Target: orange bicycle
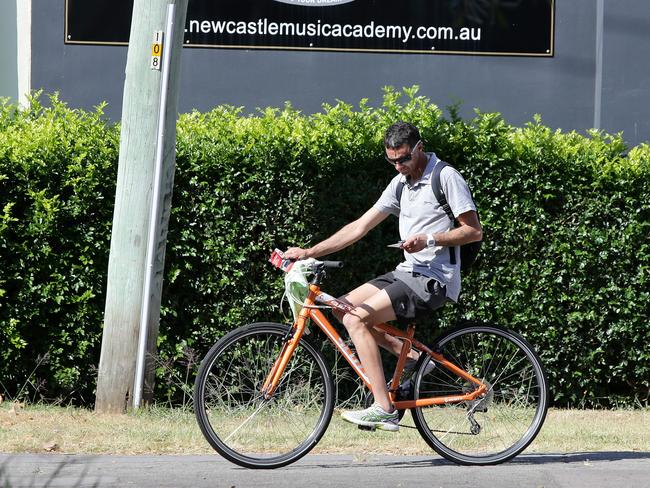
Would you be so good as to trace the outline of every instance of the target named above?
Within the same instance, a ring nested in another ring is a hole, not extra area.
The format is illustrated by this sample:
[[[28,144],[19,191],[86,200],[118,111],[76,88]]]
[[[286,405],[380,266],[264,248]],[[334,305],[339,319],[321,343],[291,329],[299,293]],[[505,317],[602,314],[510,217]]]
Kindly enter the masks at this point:
[[[203,434],[213,448],[231,462],[250,468],[277,468],[294,462],[309,452],[325,433],[333,413],[336,389],[322,353],[305,334],[308,322],[314,323],[340,352],[368,388],[369,381],[357,356],[336,331],[321,310],[325,307],[347,312],[351,310],[350,305],[323,292],[320,287],[327,270],[342,267],[342,262],[316,261],[311,266],[311,277],[306,298],[294,324],[254,323],[233,330],[218,341],[205,356],[199,369],[194,388],[194,404],[197,420]],[[495,325],[467,324],[445,332],[429,348],[414,338],[415,326],[411,324],[405,332],[386,324],[379,324],[376,328],[403,341],[403,346],[389,385],[390,396],[401,416],[410,408],[415,425],[423,439],[440,455],[456,463],[467,465],[490,465],[504,462],[519,454],[532,442],[542,427],[548,406],[548,389],[546,375],[537,355],[527,341],[514,332]],[[420,357],[409,379],[404,374],[406,359],[411,348],[419,352]]]

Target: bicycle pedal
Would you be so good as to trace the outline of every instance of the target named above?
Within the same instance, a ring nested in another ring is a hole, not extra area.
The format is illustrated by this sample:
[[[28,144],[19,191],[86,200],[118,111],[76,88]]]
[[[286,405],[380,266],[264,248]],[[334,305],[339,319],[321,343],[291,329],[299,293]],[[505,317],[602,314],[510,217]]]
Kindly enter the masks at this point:
[[[377,427],[373,426],[358,425],[358,429],[366,431],[375,431]]]

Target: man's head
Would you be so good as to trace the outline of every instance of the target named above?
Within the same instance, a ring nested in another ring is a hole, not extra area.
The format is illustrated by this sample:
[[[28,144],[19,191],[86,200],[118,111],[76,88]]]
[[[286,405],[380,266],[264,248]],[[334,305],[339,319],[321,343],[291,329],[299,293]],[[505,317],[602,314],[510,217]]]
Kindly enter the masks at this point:
[[[412,148],[421,140],[419,130],[413,125],[409,123],[401,121],[398,121],[390,126],[386,131],[384,139],[384,146],[388,149],[398,149],[402,146],[407,145]]]
[[[393,165],[400,173],[412,177],[419,178],[427,164],[427,158],[423,150],[423,146],[420,136],[419,130],[413,125],[407,122],[399,121],[390,126],[387,130],[384,137],[384,143],[387,161]]]

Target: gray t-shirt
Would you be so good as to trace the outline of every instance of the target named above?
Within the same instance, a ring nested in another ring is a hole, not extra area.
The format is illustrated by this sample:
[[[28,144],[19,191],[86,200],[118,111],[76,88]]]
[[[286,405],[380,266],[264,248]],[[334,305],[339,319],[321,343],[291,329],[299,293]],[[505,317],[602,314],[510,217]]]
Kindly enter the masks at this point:
[[[398,174],[391,181],[373,207],[382,212],[394,215],[399,218],[400,239],[404,240],[413,235],[421,233],[429,234],[449,231],[453,228],[453,223],[436,200],[430,182],[434,167],[440,161],[434,153],[427,153],[429,161],[420,180],[411,186],[404,175]],[[416,253],[404,253],[405,261],[399,264],[396,269],[401,271],[414,272],[434,278],[446,286],[448,298],[457,302],[461,287],[459,247],[455,247],[456,257],[456,264],[451,264],[449,248],[437,246],[432,248],[426,248]],[[450,207],[455,217],[476,209],[467,184],[461,175],[454,168],[447,166],[440,173],[441,186]],[[405,182],[399,203],[396,195],[397,187],[399,181]]]

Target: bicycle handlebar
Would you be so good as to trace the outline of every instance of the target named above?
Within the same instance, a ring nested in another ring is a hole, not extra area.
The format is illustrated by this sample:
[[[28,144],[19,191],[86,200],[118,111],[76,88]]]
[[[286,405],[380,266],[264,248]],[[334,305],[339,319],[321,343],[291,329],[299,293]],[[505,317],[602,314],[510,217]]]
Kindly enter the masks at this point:
[[[321,261],[319,262],[324,268],[333,269],[342,268],[345,264],[341,261]]]

